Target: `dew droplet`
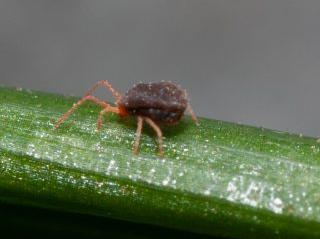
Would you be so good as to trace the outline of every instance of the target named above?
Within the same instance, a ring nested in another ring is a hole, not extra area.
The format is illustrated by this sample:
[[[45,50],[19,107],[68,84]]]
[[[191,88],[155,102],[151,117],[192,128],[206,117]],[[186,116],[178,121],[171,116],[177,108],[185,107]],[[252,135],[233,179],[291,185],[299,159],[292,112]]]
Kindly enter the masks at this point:
[[[271,202],[270,200],[269,205],[273,212],[277,213],[279,213],[277,214],[282,213],[283,209],[283,203],[281,199],[277,197],[278,198],[271,199]]]
[[[165,178],[162,182],[162,185],[166,186],[167,184],[168,186],[169,180],[167,177],[166,180]]]

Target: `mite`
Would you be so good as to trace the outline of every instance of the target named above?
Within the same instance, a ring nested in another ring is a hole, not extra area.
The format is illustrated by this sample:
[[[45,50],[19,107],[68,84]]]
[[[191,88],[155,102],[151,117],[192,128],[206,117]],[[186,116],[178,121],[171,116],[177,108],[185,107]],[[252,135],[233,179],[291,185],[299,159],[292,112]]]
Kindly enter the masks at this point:
[[[103,108],[99,114],[97,122],[97,129],[100,130],[103,122],[103,117],[107,112],[116,113],[121,117],[132,116],[137,118],[137,125],[136,136],[133,149],[133,154],[138,154],[139,150],[139,145],[144,121],[154,130],[157,135],[159,154],[163,156],[163,147],[162,132],[159,125],[175,125],[180,121],[186,110],[188,111],[193,121],[198,124],[197,118],[188,102],[187,92],[179,86],[171,82],[165,82],[165,81],[150,83],[140,83],[134,86],[126,92],[126,94],[122,96],[118,91],[116,91],[108,81],[104,80],[98,82],[89,89],[84,96],[69,109],[65,114],[60,117],[54,127],[57,128],[82,104],[86,101],[91,101]],[[108,103],[99,99],[91,94],[99,87],[103,87],[110,91],[116,100],[115,105],[117,106],[112,106]]]

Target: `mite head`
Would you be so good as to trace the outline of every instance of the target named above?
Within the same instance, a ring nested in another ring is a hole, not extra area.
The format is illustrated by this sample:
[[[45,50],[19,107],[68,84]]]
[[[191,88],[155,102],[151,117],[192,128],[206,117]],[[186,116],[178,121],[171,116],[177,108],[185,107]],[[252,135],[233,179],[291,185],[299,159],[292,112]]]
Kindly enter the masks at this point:
[[[128,115],[128,113],[124,105],[122,104],[120,103],[122,102],[119,102],[117,103],[119,111],[119,115],[120,117],[124,117]]]

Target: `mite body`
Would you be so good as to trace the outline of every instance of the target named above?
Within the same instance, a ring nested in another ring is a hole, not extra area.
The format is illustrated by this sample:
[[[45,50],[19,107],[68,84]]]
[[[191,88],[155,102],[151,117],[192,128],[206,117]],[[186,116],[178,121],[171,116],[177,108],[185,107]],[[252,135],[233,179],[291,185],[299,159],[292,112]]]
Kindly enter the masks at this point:
[[[99,81],[69,110],[60,118],[55,125],[57,129],[73,112],[77,108],[86,101],[91,101],[103,107],[99,115],[97,122],[98,131],[101,128],[103,120],[103,115],[108,112],[117,113],[122,117],[129,116],[133,116],[137,118],[137,126],[136,137],[133,150],[134,154],[138,154],[141,134],[144,121],[152,127],[157,134],[159,147],[159,151],[160,155],[163,155],[162,139],[162,132],[158,124],[172,125],[177,124],[181,119],[185,111],[188,110],[194,122],[197,123],[197,119],[188,101],[186,90],[170,82],[140,83],[128,90],[124,96],[121,96],[112,86],[108,81]],[[104,87],[111,91],[116,100],[116,106],[112,106],[108,103],[93,96],[92,93],[100,86]]]
[[[119,107],[123,107],[129,115],[138,116],[149,117],[154,121],[158,123],[167,124],[175,124],[179,122],[183,115],[187,107],[188,103],[187,97],[186,90],[182,89],[176,85],[170,82],[160,82],[158,83],[148,83],[150,84],[141,83],[136,85],[128,91],[119,103]]]

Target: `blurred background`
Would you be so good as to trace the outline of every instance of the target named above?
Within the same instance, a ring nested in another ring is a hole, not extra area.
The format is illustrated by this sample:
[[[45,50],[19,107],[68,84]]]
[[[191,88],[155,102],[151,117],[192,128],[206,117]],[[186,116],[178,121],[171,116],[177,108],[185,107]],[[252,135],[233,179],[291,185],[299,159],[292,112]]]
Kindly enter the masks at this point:
[[[320,43],[320,1],[314,0],[241,0],[90,0],[27,0],[0,0],[0,84],[80,96],[95,82],[102,79],[108,79],[120,92],[124,92],[135,83],[165,80],[177,82],[188,90],[192,105],[196,112],[200,116],[253,125],[314,136],[320,136]],[[105,94],[106,99],[111,100],[110,94]],[[104,91],[99,91],[97,95],[102,96]]]

